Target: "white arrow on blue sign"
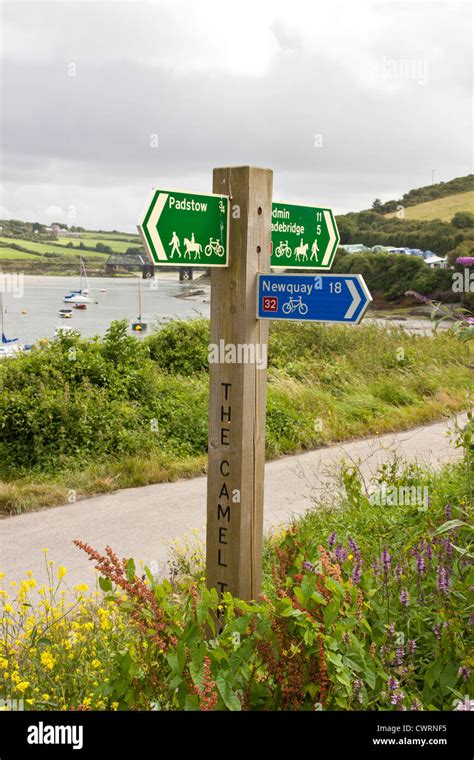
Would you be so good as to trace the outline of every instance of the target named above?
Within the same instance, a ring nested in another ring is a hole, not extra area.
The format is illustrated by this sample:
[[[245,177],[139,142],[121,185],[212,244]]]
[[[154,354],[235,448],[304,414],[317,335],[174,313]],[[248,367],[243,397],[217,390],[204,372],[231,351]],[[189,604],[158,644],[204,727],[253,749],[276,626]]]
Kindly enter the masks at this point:
[[[258,281],[258,296],[257,317],[261,319],[281,319],[354,324],[359,323],[372,299],[371,295],[362,276],[357,274],[286,275],[270,274],[260,274]]]

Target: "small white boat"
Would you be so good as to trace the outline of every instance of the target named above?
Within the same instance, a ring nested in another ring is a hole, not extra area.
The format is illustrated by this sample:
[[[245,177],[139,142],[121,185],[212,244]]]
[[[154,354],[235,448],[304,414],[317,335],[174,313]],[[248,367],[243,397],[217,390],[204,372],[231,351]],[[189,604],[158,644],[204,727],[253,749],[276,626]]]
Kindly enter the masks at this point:
[[[5,358],[10,358],[16,356],[23,351],[21,347],[18,343],[6,344],[1,343],[0,346],[0,359]]]
[[[88,291],[72,291],[62,299],[64,303],[81,304],[89,304],[93,303],[92,299],[87,295]]]
[[[64,319],[71,318],[72,318],[73,314],[72,309],[60,309],[59,312],[59,316]]]
[[[90,296],[90,292],[86,269],[82,257],[80,260],[80,288],[77,290],[71,290],[69,294],[65,295],[63,299],[63,303],[70,303],[74,304],[85,303],[83,304],[94,303]],[[85,283],[85,287],[83,287],[83,283]]]
[[[27,344],[20,344],[18,338],[7,338],[4,331],[4,316],[6,312],[3,303],[3,292],[0,291],[1,328],[0,358],[11,358],[31,349],[32,346]]]

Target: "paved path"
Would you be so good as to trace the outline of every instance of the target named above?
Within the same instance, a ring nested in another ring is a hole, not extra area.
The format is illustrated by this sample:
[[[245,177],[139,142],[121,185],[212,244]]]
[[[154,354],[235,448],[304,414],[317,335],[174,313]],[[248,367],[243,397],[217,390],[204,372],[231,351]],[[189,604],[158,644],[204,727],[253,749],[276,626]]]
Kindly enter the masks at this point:
[[[205,535],[206,477],[124,490],[80,501],[75,504],[46,509],[0,520],[0,570],[6,573],[9,580],[20,580],[26,570],[32,570],[39,584],[45,581],[44,547],[49,548],[49,557],[67,568],[69,585],[81,582],[94,583],[94,571],[85,554],[72,545],[73,539],[80,538],[100,551],[109,543],[119,556],[133,556],[137,562],[142,560],[156,572],[164,572],[170,542],[196,531],[202,539]],[[403,432],[355,441],[273,461],[266,465],[265,494],[265,529],[288,521],[293,514],[301,514],[311,506],[315,497],[332,486],[339,461],[360,460],[364,476],[369,475],[395,451],[405,458],[437,466],[460,457],[460,451],[455,449],[445,433],[453,426],[452,420]],[[465,418],[461,414],[457,419],[461,424]]]

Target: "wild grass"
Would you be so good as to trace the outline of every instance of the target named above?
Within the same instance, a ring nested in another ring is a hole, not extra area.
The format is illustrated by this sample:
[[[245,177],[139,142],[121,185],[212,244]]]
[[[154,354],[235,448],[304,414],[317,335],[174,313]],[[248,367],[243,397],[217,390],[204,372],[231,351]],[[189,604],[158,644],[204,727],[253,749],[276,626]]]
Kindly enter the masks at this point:
[[[209,321],[200,318],[189,322],[172,322],[141,342],[114,327],[105,338],[92,341],[71,337],[0,366],[0,381],[3,385],[0,413],[2,420],[0,443],[0,513],[9,514],[66,502],[72,488],[78,499],[99,493],[204,474],[206,465],[208,394],[207,349],[209,338]],[[335,442],[408,429],[446,417],[470,406],[472,381],[472,349],[447,330],[430,337],[408,334],[404,329],[365,325],[353,328],[292,323],[272,325],[270,334],[267,399],[266,452],[268,459],[325,446]],[[69,360],[73,348],[75,361]]]

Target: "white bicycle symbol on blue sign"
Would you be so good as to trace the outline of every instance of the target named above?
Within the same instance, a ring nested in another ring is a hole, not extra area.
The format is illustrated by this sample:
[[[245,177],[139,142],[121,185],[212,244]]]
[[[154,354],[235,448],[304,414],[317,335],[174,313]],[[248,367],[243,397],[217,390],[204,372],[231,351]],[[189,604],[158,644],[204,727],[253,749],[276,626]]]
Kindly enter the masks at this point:
[[[308,313],[308,308],[307,304],[303,303],[301,295],[298,299],[290,297],[289,301],[284,303],[282,307],[283,314],[289,314],[294,313],[297,309],[302,317]]]

